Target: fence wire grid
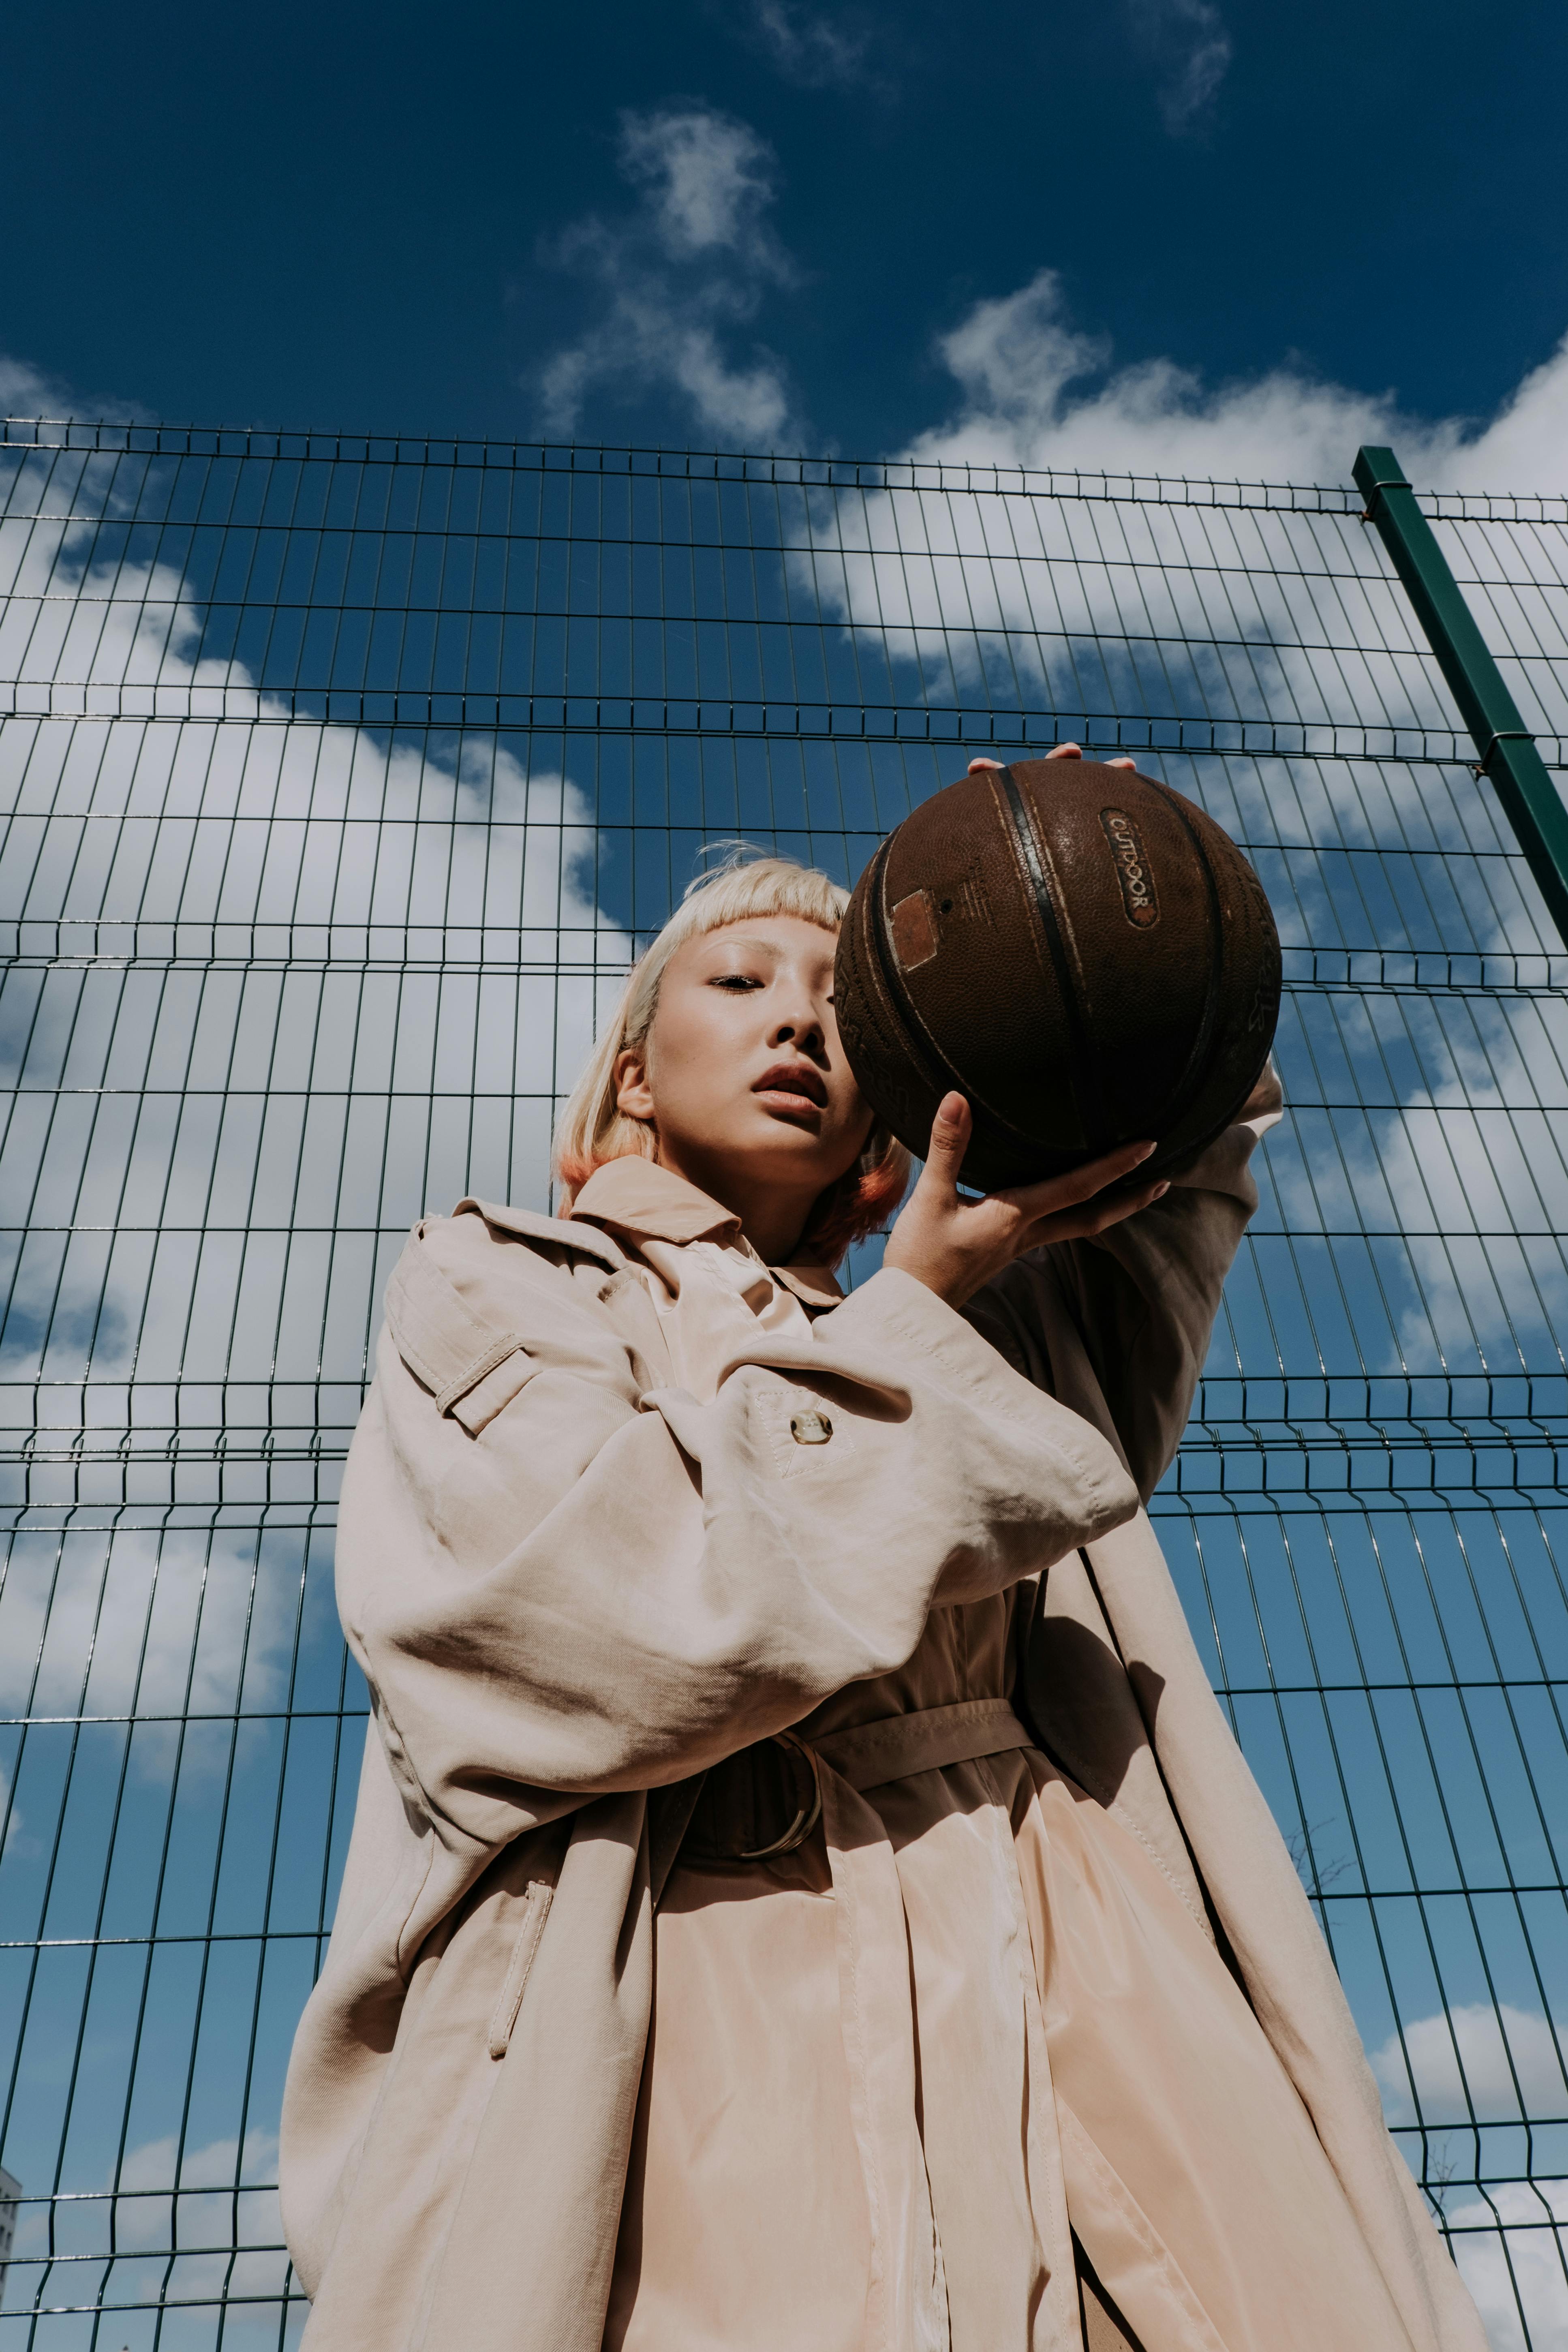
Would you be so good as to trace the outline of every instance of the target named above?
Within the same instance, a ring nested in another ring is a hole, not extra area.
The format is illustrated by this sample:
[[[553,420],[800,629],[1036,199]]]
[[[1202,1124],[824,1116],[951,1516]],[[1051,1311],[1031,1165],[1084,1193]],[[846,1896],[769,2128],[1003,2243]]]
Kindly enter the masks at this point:
[[[0,2160],[17,2191],[0,2352],[252,2352],[297,2342],[306,2309],[281,2248],[274,2184],[279,2095],[291,2032],[330,1933],[367,1707],[331,1597],[334,1498],[390,1268],[411,1221],[467,1193],[544,1205],[550,1119],[627,963],[719,837],[776,844],[852,881],[884,832],[982,751],[1124,750],[1205,805],[1248,850],[1279,918],[1288,982],[1278,1048],[1289,1112],[1262,1157],[1263,1205],[1231,1280],[1189,1433],[1153,1507],[1194,1633],[1330,1938],[1399,2140],[1481,2305],[1496,2352],[1568,2352],[1568,1618],[1563,1479],[1568,1451],[1568,960],[1352,489],[16,421],[0,428]],[[1568,741],[1568,500],[1430,494],[1422,501],[1550,765]]]

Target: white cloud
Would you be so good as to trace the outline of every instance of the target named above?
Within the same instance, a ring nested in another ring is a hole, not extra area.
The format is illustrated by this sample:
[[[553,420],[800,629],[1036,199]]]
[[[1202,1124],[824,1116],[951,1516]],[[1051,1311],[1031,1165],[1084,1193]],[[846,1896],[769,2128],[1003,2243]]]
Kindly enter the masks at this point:
[[[993,670],[1026,709],[1261,719],[1355,727],[1366,718],[1368,669],[1385,724],[1447,728],[1453,721],[1433,665],[1385,659],[1363,614],[1384,596],[1382,551],[1352,521],[1329,527],[1333,548],[1303,547],[1304,575],[1256,556],[1226,523],[1189,528],[1178,507],[1114,509],[1091,529],[1038,501],[988,499],[948,482],[937,497],[898,486],[904,467],[1024,468],[1125,477],[1343,484],[1362,442],[1392,442],[1413,478],[1428,487],[1547,488],[1568,479],[1568,346],[1526,380],[1487,427],[1410,417],[1390,395],[1366,395],[1281,368],[1254,380],[1215,386],[1161,358],[1114,368],[1110,344],[1068,317],[1058,276],[1046,269],[1011,295],[978,301],[937,345],[960,394],[953,414],[897,453],[893,487],[884,493],[848,491],[816,500],[812,554],[795,558],[796,574],[837,618],[881,643],[895,667],[917,666],[933,700],[960,703],[986,694]],[[1520,570],[1524,555],[1501,548],[1490,560]],[[1364,596],[1340,584],[1359,572],[1370,584]]]
[[[1144,48],[1152,54],[1161,76],[1160,107],[1167,130],[1176,136],[1201,127],[1210,114],[1231,60],[1233,43],[1219,10],[1211,0],[1131,0],[1133,26]]]
[[[1456,2233],[1452,2242],[1458,2269],[1476,2302],[1493,2352],[1568,2352],[1568,2239],[1562,2225],[1568,2225],[1568,2179],[1502,2184],[1489,2189],[1488,2198],[1449,2208],[1447,2218]]]
[[[174,2190],[177,2185],[181,2193],[248,2187],[257,2183],[262,2189],[277,2182],[278,2135],[254,2126],[246,2133],[243,2149],[235,2136],[225,2137],[186,2152],[178,2161],[176,2137],[169,2134],[128,2150],[119,2167],[116,2186],[120,2192],[145,2193]]]
[[[0,535],[0,673],[42,689],[68,680],[91,697],[130,690],[228,716],[179,728],[125,718],[40,721],[20,797],[49,811],[43,835],[8,836],[12,911],[95,923],[361,926],[410,940],[411,968],[397,1001],[368,982],[352,1009],[358,1087],[384,1088],[395,1055],[405,1085],[420,1083],[409,1040],[427,1024],[424,1068],[465,1068],[475,1087],[523,1098],[504,1124],[515,1196],[543,1199],[551,1093],[575,1075],[602,1003],[630,960],[632,940],[596,904],[597,831],[588,796],[559,771],[529,772],[508,744],[484,733],[428,742],[296,719],[241,664],[203,653],[204,614],[169,565],[87,562],[91,541],[58,522]],[[403,1198],[409,1172],[363,1104],[337,1137],[328,1112],[322,1142],[222,1150],[199,1110],[165,1134],[153,1106],[126,1145],[132,1177],[162,1156],[173,1197],[205,1201],[204,1223],[252,1231],[245,1250],[210,1235],[202,1255],[79,1235],[26,1253],[10,1287],[5,1353],[12,1380],[44,1363],[52,1378],[221,1378],[268,1379],[356,1378],[363,1328],[352,1306],[352,1282],[374,1279],[370,1254],[340,1253],[337,1270],[306,1243],[286,1255],[268,1234],[326,1219],[374,1229],[450,1203],[473,1181],[500,1189],[507,1176],[468,1164],[465,1138],[430,1132],[426,1198]],[[132,1085],[160,1054],[184,1063],[194,1005],[175,987],[136,1048],[120,1020],[123,975],[56,973],[0,1027],[0,1076],[40,1087],[111,1084]],[[151,1600],[128,1553],[108,1577],[101,1549],[72,1559],[55,1597],[45,1682],[79,1692],[96,1622],[96,1675],[115,1657],[132,1666]],[[161,1567],[140,1707],[180,1704],[174,1677],[195,1638],[196,1575],[171,1559]],[[194,1707],[232,1706],[244,1628],[221,1626],[205,1603]],[[486,936],[547,977],[438,982],[442,941],[473,960]],[[131,859],[94,864],[106,817],[167,807],[171,790],[181,814],[126,832]],[[15,1570],[6,1607],[29,1615],[29,1636],[8,1654],[29,1658],[55,1570],[38,1560],[39,1593]],[[264,978],[227,1014],[235,1032],[259,1017],[283,1027]],[[32,1173],[7,1167],[9,1213],[29,1223]],[[195,1097],[223,1087],[223,1049],[190,1068]],[[265,1595],[247,1649],[253,1675],[271,1638]],[[75,1396],[42,1392],[67,1427],[43,1448],[67,1444]],[[222,1591],[244,1589],[243,1561],[234,1560]],[[332,1022],[318,1022],[320,1045],[336,1055]],[[300,1184],[324,1202],[300,1215]],[[421,992],[420,947],[437,962]],[[81,764],[56,774],[54,747]],[[489,1151],[504,1148],[493,1117]]]
[[[14,1711],[153,1717],[227,1714],[242,1704],[250,1711],[276,1708],[286,1697],[303,1568],[301,1552],[262,1546],[241,1529],[155,1531],[122,1527],[113,1531],[80,1529],[65,1536],[32,1533],[13,1539],[7,1562],[5,1651],[0,1656],[0,1704]],[[144,1743],[137,1751],[143,1769],[162,1769],[166,1759]]]
[[[810,570],[829,612],[885,642],[895,663],[918,663],[933,699],[962,702],[985,692],[989,662],[1027,709],[1295,719],[1355,725],[1361,672],[1302,645],[1302,613],[1291,604],[1289,577],[1235,552],[1223,578],[1215,579],[1213,551],[1188,549],[1176,510],[1155,509],[1080,532],[1047,503],[982,499],[984,475],[972,494],[953,485],[933,498],[899,487],[817,501],[815,556],[797,559],[797,574]],[[955,416],[920,436],[893,462],[1171,475],[1212,473],[1310,481],[1315,459],[1331,444],[1342,472],[1361,437],[1336,408],[1303,448],[1303,404],[1280,384],[1237,398],[1224,419],[1194,380],[1163,362],[1109,374],[1110,346],[1066,320],[1056,276],[1044,271],[1016,295],[977,303],[938,347],[963,395]],[[1409,665],[1381,683],[1386,709],[1415,723],[1445,723],[1434,681]],[[1376,573],[1379,555],[1352,531],[1336,553],[1340,564]]]
[[[1552,1176],[1510,1120],[1488,1116],[1508,1097],[1510,1079],[1529,1089],[1505,1010],[1473,999],[1442,1034],[1451,1067],[1447,1077],[1413,1081],[1402,1104],[1339,1110],[1330,1122],[1318,1120],[1312,1097],[1298,1107],[1312,1122],[1297,1149],[1276,1145],[1268,1158],[1268,1183],[1290,1234],[1310,1235],[1357,1224],[1383,1235],[1376,1289],[1352,1298],[1358,1344],[1368,1374],[1510,1372],[1541,1367],[1536,1325],[1558,1328],[1568,1315],[1568,1276],[1560,1250],[1534,1245],[1512,1276],[1521,1288],[1510,1293],[1496,1262],[1509,1267],[1510,1255],[1477,1246],[1479,1237],[1515,1218],[1528,1231],[1552,1224]],[[1319,1341],[1334,1353],[1333,1331],[1347,1303],[1331,1294],[1307,1300],[1312,1316],[1327,1308]],[[1468,918],[1484,948],[1508,944],[1474,905]],[[1533,1287],[1532,1311],[1521,1312],[1525,1283]]]
[[[1433,2130],[1467,2126],[1472,2114],[1479,2123],[1504,2123],[1532,2115],[1562,2113],[1568,2090],[1552,2027],[1544,2016],[1507,2003],[1464,2003],[1405,2025],[1403,2052],[1397,2033],[1371,2054],[1391,2126],[1421,2122]]]
[[[69,396],[62,384],[30,363],[0,352],[0,412],[8,416],[26,417],[59,414]]]
[[[879,79],[872,61],[871,26],[839,14],[837,18],[803,5],[803,0],[752,0],[744,18],[752,38],[784,78],[803,87],[847,89],[874,83]]]
[[[1386,607],[1382,550],[1354,521],[1241,523],[1164,507],[1089,509],[991,494],[983,471],[972,494],[958,484],[827,495],[816,501],[812,552],[795,559],[795,579],[889,662],[900,693],[962,707],[997,698],[1026,709],[1356,726],[1374,709],[1390,726],[1453,726],[1434,664],[1387,659],[1379,638],[1397,646],[1408,617]],[[1280,369],[1250,382],[1215,386],[1162,359],[1115,369],[1110,344],[1068,316],[1057,276],[1044,270],[1014,294],[976,303],[938,346],[960,394],[954,414],[898,454],[896,486],[904,464],[1017,467],[1153,478],[1343,484],[1359,445],[1390,441],[1413,478],[1428,488],[1568,488],[1568,346],[1525,379],[1489,423],[1411,417],[1391,395],[1369,395]],[[1434,1323],[1446,1339],[1467,1331],[1495,1369],[1519,1362],[1510,1302],[1479,1256],[1449,1245],[1483,1220],[1467,1192],[1471,1129],[1454,1120],[1450,1149],[1420,1155],[1414,1201],[1430,1200],[1429,1229],[1406,1237],[1415,1278],[1388,1301],[1396,1325],[1373,1370],[1399,1369],[1401,1340],[1415,1361],[1432,1360]],[[1393,1110],[1337,1127],[1352,1182],[1373,1198],[1387,1177],[1379,1154],[1405,1165],[1416,1132]],[[1336,792],[1298,815],[1297,843],[1370,849],[1378,820],[1363,792]],[[1245,769],[1258,839],[1292,838],[1290,776],[1283,764],[1260,759]],[[1293,880],[1320,946],[1332,943],[1345,909],[1300,860]],[[1284,1154],[1275,1181],[1298,1229],[1320,1227],[1323,1212]],[[1506,947],[1507,908],[1471,893],[1465,912],[1479,949]],[[1420,839],[1425,823],[1411,780],[1389,770],[1383,787]],[[1478,1066],[1429,1097],[1438,1111],[1468,1109],[1483,1075]],[[1524,588],[1527,551],[1494,534],[1486,562]],[[1549,1311],[1562,1310],[1563,1269],[1532,1253],[1530,1268]],[[1302,578],[1269,556],[1281,540],[1302,558]],[[1185,787],[1207,788],[1201,759]],[[1529,1198],[1529,1172],[1521,1167],[1515,1197]],[[1543,725],[1563,723],[1542,700]]]
[[[645,113],[627,111],[621,116],[620,162],[625,177],[643,193],[656,236],[672,259],[684,259],[721,250],[739,254],[750,266],[769,275],[789,276],[789,267],[763,217],[774,199],[773,152],[750,125],[701,105]]]
[[[183,2249],[178,2293],[182,2302],[225,2296],[235,2300],[281,2294],[288,2270],[277,2189],[278,2142],[276,2132],[252,2126],[242,2145],[231,2136],[179,2155],[172,2134],[128,2151],[119,2168],[114,2210],[115,2245],[120,2255],[165,2255]]]
[[[1565,2076],[1551,2026],[1542,2013],[1487,2002],[1459,2005],[1406,2024],[1403,2042],[1393,2034],[1371,2056],[1389,2123],[1395,2126],[1423,2123],[1430,2133],[1453,2128],[1469,2149],[1468,2122],[1505,2124],[1564,2111]],[[1554,2224],[1568,2223],[1568,2180],[1548,2179],[1491,2186],[1484,2197],[1446,2206],[1457,2263],[1479,2309],[1493,2352],[1528,2352],[1521,2309],[1533,2352],[1568,2352],[1568,2279],[1564,2271],[1564,2242]]]
[[[538,382],[543,428],[552,434],[571,434],[594,387],[637,381],[663,386],[679,395],[694,420],[718,445],[767,451],[787,436],[792,410],[781,364],[769,351],[759,349],[747,363],[729,355],[721,328],[665,299],[662,288],[642,292],[621,287],[615,294],[608,316],[574,345],[553,355],[541,371]],[[733,310],[721,289],[707,289],[699,299],[702,310]]]
[[[645,396],[651,388],[671,394],[700,427],[723,445],[773,448],[796,430],[784,364],[766,346],[742,339],[769,288],[793,283],[795,269],[766,218],[775,197],[775,157],[752,126],[696,102],[621,117],[620,166],[640,200],[633,212],[612,222],[592,214],[574,223],[556,243],[552,257],[594,289],[595,315],[582,334],[542,362],[533,379],[544,430],[563,435],[575,430],[593,391]]]
[[[89,417],[95,420],[139,421],[148,414],[141,406],[118,398],[98,395],[85,396],[74,391],[64,380],[16,355],[0,351],[0,415],[24,419],[41,417]]]
[[[174,2250],[174,2199],[179,2195],[178,2238],[183,2253],[178,2294],[183,2303],[226,2294],[235,2298],[281,2292],[286,2268],[277,2189],[278,2140],[276,2132],[253,2126],[241,2143],[231,2134],[179,2155],[176,2136],[168,2134],[127,2150],[115,2174],[75,2196],[80,2200],[67,2213],[76,2252],[109,2252],[111,2209],[114,2249],[121,2257],[166,2255]],[[48,2208],[45,2201],[26,2204],[19,2218],[13,2259],[37,2262],[48,2256]]]
[[[91,545],[88,530],[40,521],[1,538],[0,676],[16,680],[24,709],[29,688],[81,687],[91,712],[94,690],[145,689],[152,710],[161,689],[173,689],[168,711],[211,722],[198,736],[202,793],[195,822],[220,828],[226,845],[236,814],[265,814],[272,827],[267,858],[228,856],[205,895],[198,856],[136,877],[121,901],[100,876],[81,902],[10,900],[15,914],[121,920],[371,922],[519,929],[526,960],[549,959],[562,932],[593,934],[596,959],[612,966],[630,953],[630,940],[595,902],[596,830],[587,796],[559,772],[526,770],[508,745],[480,732],[428,745],[354,727],[289,717],[289,704],[260,685],[243,662],[203,653],[204,614],[168,563],[76,562]],[[54,808],[68,825],[144,803],[156,758],[141,720],[128,717],[121,731],[128,757],[100,751],[82,789],[56,788]],[[428,855],[414,867],[409,826],[441,823],[451,829],[447,860],[437,874]],[[389,832],[365,862],[353,822],[375,817]],[[538,838],[499,837],[495,828],[519,827]]]
[[[1082,332],[1067,319],[1058,274],[1044,268],[1015,293],[980,300],[936,346],[961,394],[956,413],[900,453],[909,458],[1227,480],[1342,484],[1361,443],[1393,443],[1412,478],[1432,488],[1568,491],[1568,341],[1521,383],[1490,420],[1423,419],[1403,410],[1393,393],[1367,394],[1284,366],[1216,385],[1168,360],[1155,357],[1112,369],[1109,341]]]

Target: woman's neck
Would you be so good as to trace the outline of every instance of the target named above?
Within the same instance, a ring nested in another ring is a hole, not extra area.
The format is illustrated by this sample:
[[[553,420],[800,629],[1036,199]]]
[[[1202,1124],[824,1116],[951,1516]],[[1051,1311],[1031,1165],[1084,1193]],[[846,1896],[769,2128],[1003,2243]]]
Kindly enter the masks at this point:
[[[661,1138],[658,1156],[658,1163],[700,1190],[741,1219],[743,1235],[765,1264],[772,1265],[790,1263],[816,1199],[816,1192],[805,1192],[802,1187],[755,1180],[748,1171],[716,1163],[699,1152],[673,1150]]]

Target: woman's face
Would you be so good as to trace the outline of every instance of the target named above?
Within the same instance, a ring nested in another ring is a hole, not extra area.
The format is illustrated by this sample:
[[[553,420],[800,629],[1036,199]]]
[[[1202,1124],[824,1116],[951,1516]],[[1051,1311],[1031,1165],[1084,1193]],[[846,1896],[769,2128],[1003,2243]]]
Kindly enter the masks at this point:
[[[616,1066],[619,1108],[657,1128],[660,1160],[739,1212],[757,1241],[752,1209],[769,1224],[797,1212],[802,1223],[817,1194],[850,1170],[868,1139],[874,1115],[859,1095],[840,1044],[831,997],[837,934],[796,917],[769,916],[743,919],[689,940],[676,952],[663,972],[655,1020],[643,1047],[624,1052]]]

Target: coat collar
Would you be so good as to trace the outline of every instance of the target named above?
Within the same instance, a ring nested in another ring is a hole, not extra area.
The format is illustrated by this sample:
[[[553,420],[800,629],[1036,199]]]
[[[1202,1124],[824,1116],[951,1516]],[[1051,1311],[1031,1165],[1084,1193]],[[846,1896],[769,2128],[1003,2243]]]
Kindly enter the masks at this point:
[[[657,1239],[682,1244],[700,1240],[751,1252],[742,1234],[740,1218],[674,1172],[637,1154],[602,1163],[580,1188],[566,1216],[603,1227],[618,1240]],[[844,1294],[830,1270],[819,1265],[803,1263],[770,1269],[775,1278],[810,1307],[827,1308],[840,1302]]]

